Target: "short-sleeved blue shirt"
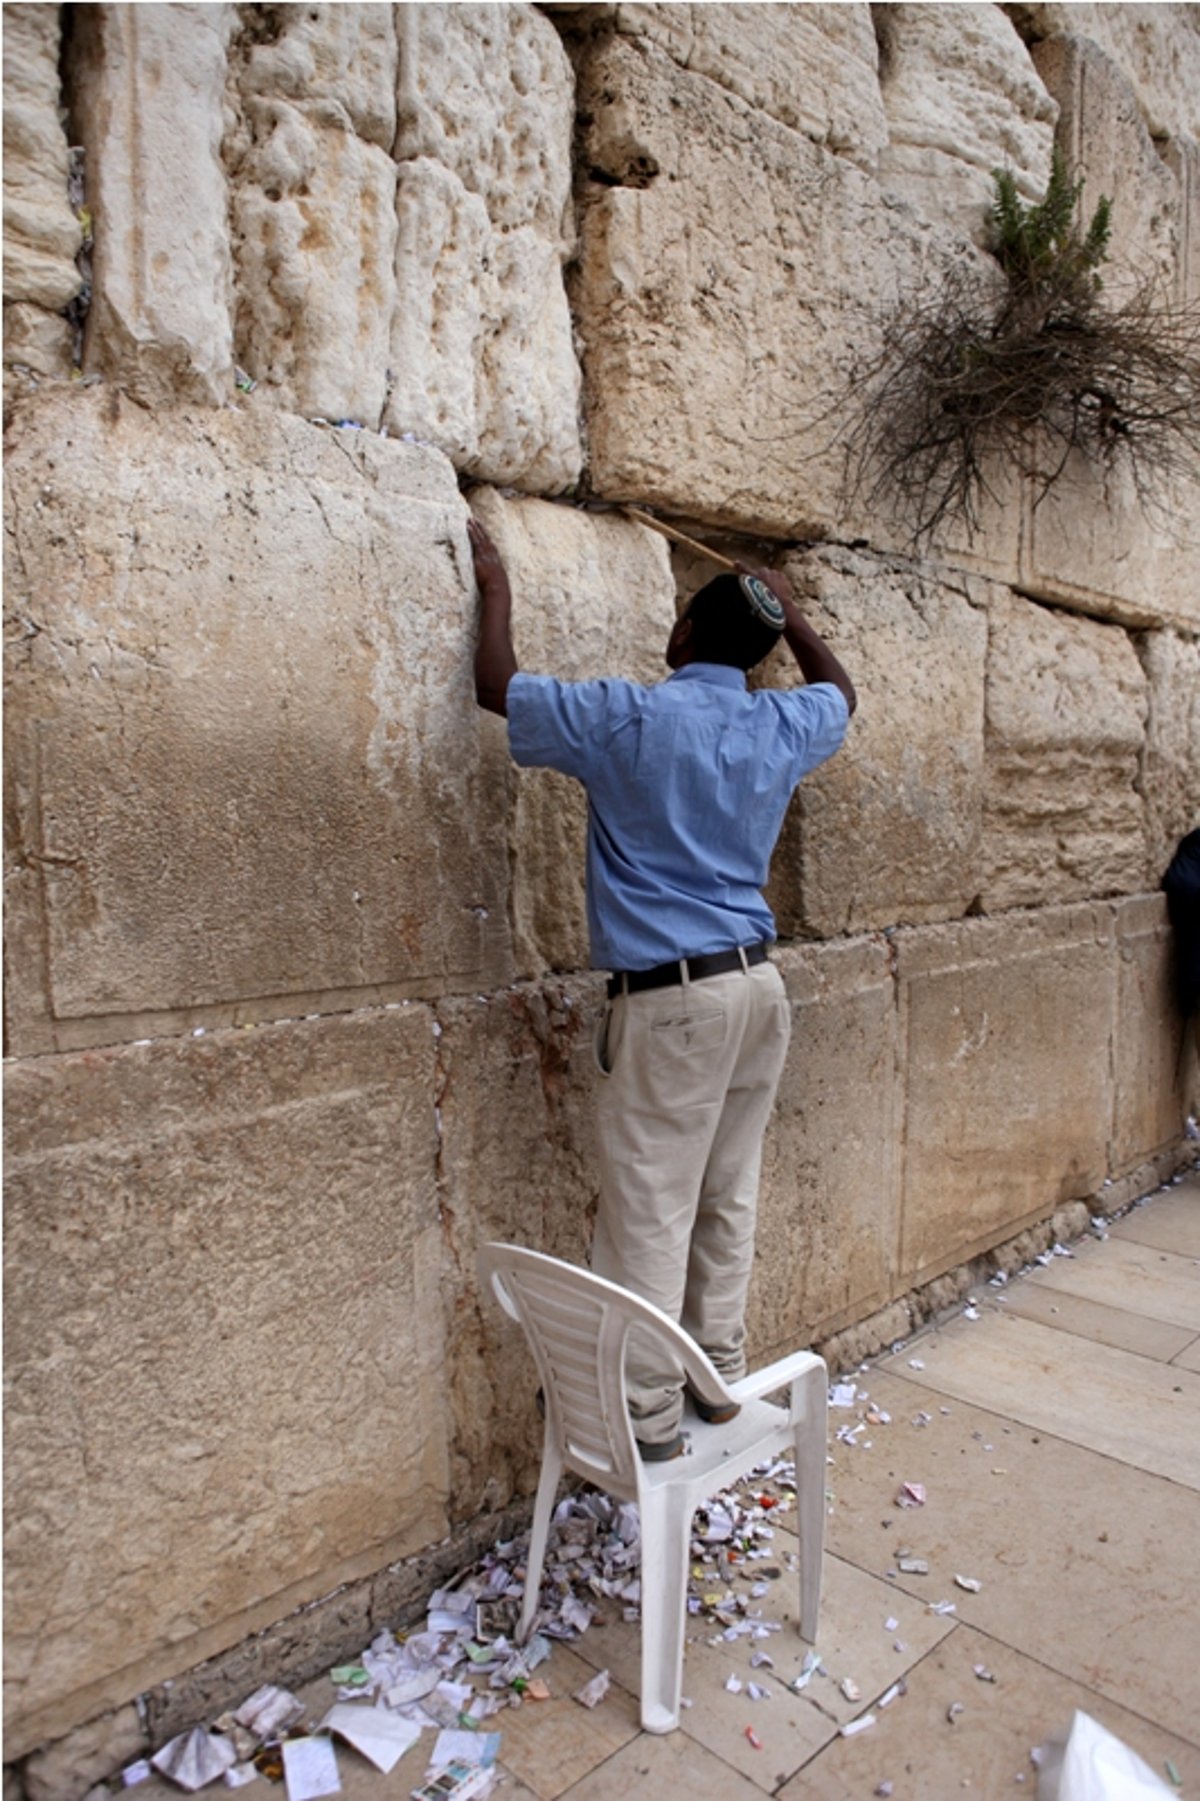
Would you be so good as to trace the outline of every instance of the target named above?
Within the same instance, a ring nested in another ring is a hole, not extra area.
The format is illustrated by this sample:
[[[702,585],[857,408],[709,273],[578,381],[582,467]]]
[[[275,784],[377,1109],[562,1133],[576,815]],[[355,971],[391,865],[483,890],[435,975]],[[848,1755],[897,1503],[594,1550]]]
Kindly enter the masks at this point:
[[[748,691],[743,672],[729,666],[696,662],[686,665],[659,684],[647,687],[616,678],[572,683],[521,673],[511,679],[507,693],[509,744],[515,761],[524,766],[549,766],[581,780],[588,793],[587,902],[593,967],[631,971],[775,937],[775,922],[761,892],[789,800],[800,779],[841,747],[850,713],[840,689],[820,683],[789,691]]]

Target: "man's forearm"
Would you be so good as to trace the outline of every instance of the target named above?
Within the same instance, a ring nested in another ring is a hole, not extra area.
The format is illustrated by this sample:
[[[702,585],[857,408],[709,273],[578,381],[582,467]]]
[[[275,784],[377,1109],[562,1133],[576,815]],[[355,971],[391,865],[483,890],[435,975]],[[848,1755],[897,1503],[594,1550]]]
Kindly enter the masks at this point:
[[[468,526],[475,563],[476,580],[480,598],[480,623],[474,663],[475,688],[478,705],[506,717],[508,685],[518,666],[511,638],[511,591],[509,582],[498,552],[483,528],[473,519]]]
[[[474,666],[476,695],[478,704],[505,717],[507,709],[506,701],[508,684],[518,667],[511,639],[511,598],[506,583],[503,593],[481,589],[481,619]]]
[[[856,710],[857,698],[853,683],[839,660],[790,599],[780,596],[785,615],[784,637],[808,683],[829,683],[837,687],[845,696],[851,715]]]

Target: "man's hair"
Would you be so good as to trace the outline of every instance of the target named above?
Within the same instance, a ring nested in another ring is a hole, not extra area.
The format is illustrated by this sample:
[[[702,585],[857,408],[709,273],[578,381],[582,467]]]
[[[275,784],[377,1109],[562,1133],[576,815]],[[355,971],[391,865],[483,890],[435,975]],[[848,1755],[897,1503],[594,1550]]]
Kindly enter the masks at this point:
[[[747,671],[764,659],[778,642],[781,633],[753,614],[736,574],[722,574],[698,590],[685,608],[684,616],[691,621],[690,649],[697,660],[728,665]]]

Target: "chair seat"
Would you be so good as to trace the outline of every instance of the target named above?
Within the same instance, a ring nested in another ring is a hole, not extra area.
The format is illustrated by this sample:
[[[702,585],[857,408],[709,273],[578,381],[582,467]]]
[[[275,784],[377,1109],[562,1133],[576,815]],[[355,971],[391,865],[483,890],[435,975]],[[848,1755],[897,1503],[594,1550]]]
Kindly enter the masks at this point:
[[[697,1500],[709,1498],[761,1463],[778,1456],[795,1456],[795,1430],[788,1409],[764,1400],[745,1401],[737,1418],[717,1427],[700,1420],[690,1402],[685,1402],[682,1429],[688,1437],[688,1454],[670,1464],[644,1465],[643,1484],[648,1487],[682,1483],[702,1489]]]

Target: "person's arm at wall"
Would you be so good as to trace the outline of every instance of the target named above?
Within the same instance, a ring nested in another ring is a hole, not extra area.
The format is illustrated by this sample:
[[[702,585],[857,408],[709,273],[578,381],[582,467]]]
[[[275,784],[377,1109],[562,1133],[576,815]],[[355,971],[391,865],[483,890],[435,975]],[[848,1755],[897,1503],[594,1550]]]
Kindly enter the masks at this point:
[[[785,621],[783,636],[798,664],[807,683],[829,683],[838,688],[846,699],[850,714],[854,713],[857,703],[856,691],[848,674],[834,653],[804,617],[796,605],[790,583],[780,572],[764,568],[752,569],[738,564],[743,573],[752,574],[762,579],[779,600],[784,611]]]
[[[519,671],[511,639],[511,588],[499,552],[483,526],[472,517],[467,524],[481,604],[479,632],[474,663],[476,697],[479,705],[502,716],[507,715],[507,692],[510,679]]]

